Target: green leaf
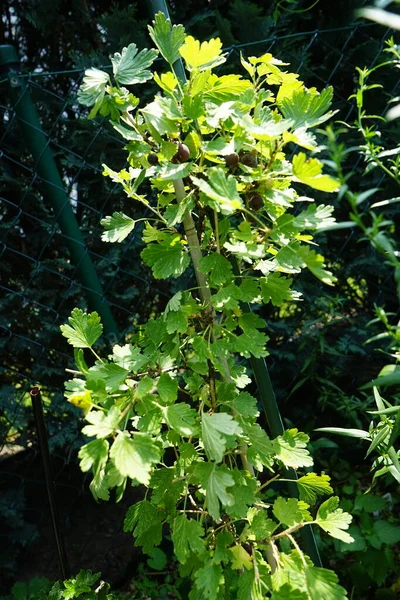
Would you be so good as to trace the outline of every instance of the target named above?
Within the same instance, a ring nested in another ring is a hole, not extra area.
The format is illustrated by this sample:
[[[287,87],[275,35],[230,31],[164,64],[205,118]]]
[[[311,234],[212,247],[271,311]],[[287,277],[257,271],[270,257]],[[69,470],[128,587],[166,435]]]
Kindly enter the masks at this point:
[[[307,473],[306,475],[301,477],[296,481],[299,491],[300,499],[312,505],[317,501],[318,496],[323,495],[329,495],[333,493],[333,490],[329,483],[330,477],[324,474],[320,475],[313,473]]]
[[[283,98],[280,104],[280,109],[285,118],[293,121],[293,130],[302,127],[314,127],[324,122],[333,116],[336,111],[331,111],[327,112],[331,104],[333,95],[333,87],[328,87],[320,93],[305,89],[295,90],[292,96]]]
[[[179,236],[170,236],[162,243],[154,243],[147,246],[141,253],[142,258],[152,269],[153,276],[157,279],[166,279],[169,277],[178,277],[186,270],[190,262],[189,254],[183,250],[183,246],[180,242]]]
[[[292,587],[290,584],[286,583],[277,591],[274,591],[271,597],[271,600],[309,600],[308,594]]]
[[[333,537],[341,540],[346,543],[350,543],[355,540],[344,530],[347,530],[352,520],[351,516],[340,508],[338,508],[339,502],[339,498],[335,496],[325,501],[320,507],[317,514],[316,523],[326,532]]]
[[[121,212],[114,212],[112,216],[107,216],[100,221],[101,225],[105,228],[105,231],[102,235],[102,240],[106,242],[122,242],[131,232],[135,226],[135,221],[123,213]]]
[[[146,561],[148,566],[155,570],[160,571],[164,570],[168,562],[167,554],[159,548],[153,548],[149,553],[150,558]]]
[[[170,118],[166,115],[165,108],[160,103],[160,101],[155,100],[155,101],[146,105],[141,111],[148,125],[150,126],[152,134],[160,144],[164,141],[161,136],[166,135],[176,135],[179,129],[177,121]]]
[[[281,306],[286,301],[291,299],[291,295],[290,288],[292,284],[292,279],[286,278],[279,272],[273,272],[266,278],[260,278],[260,285],[263,302],[268,305],[269,300],[275,306]]]
[[[167,62],[172,66],[180,57],[179,49],[183,44],[185,40],[185,28],[181,25],[173,25],[172,27],[170,20],[166,18],[163,12],[159,11],[155,16],[153,22],[153,26],[148,26],[150,36],[157,47],[160,53]]]
[[[172,404],[177,399],[178,389],[178,383],[177,379],[172,378],[168,373],[162,373],[157,383],[157,390],[160,397],[163,402],[167,404]]]
[[[83,81],[78,92],[78,99],[79,103],[85,106],[91,106],[95,105],[95,109],[92,110],[90,114],[90,118],[94,117],[100,107],[105,94],[105,90],[110,81],[108,73],[95,68],[86,69]]]
[[[114,76],[117,82],[122,85],[130,85],[142,83],[152,78],[152,73],[147,69],[154,61],[158,53],[155,49],[142,49],[139,53],[136,44],[132,43],[123,48],[121,53],[117,52],[111,58]]]
[[[390,374],[383,375],[360,387],[360,389],[368,389],[375,386],[398,386],[400,383],[400,366],[394,365],[389,365],[394,368]]]
[[[293,225],[303,231],[305,229],[318,230],[327,228],[331,228],[334,223],[335,225],[335,218],[331,216],[335,207],[328,205],[323,205],[310,204],[305,211],[301,212],[293,221]]]
[[[65,589],[62,593],[63,598],[66,600],[71,600],[72,598],[76,598],[83,594],[92,594],[92,587],[98,580],[100,576],[100,573],[93,574],[90,570],[81,570],[75,578],[71,578],[63,582]]]
[[[222,44],[219,38],[209,40],[202,43],[190,36],[186,36],[185,42],[179,49],[179,53],[183,58],[189,71],[196,69],[200,70],[200,71],[215,67],[225,62],[225,55],[221,54]]]
[[[257,487],[257,480],[246,471],[242,471],[232,470],[231,473],[235,481],[234,490],[234,504],[225,508],[227,514],[235,519],[241,519],[246,517],[248,511],[248,507],[254,504],[255,495]]]
[[[300,467],[308,467],[313,465],[313,460],[306,447],[309,440],[309,436],[294,428],[289,430],[286,430],[282,436],[278,436],[273,442],[276,454],[276,458],[282,462],[286,466],[296,469]]]
[[[303,515],[298,505],[298,501],[293,498],[285,499],[279,496],[275,501],[273,507],[273,513],[279,522],[289,527],[299,523],[303,522]]]
[[[259,413],[257,406],[257,400],[247,392],[241,392],[236,396],[235,396],[231,403],[232,407],[242,418],[246,419],[253,420],[258,417]]]
[[[68,320],[70,325],[61,325],[60,328],[63,336],[67,338],[69,344],[76,348],[91,348],[101,335],[103,330],[100,318],[97,312],[93,312],[88,314],[78,308],[74,308]]]
[[[306,585],[310,600],[346,600],[347,596],[346,590],[338,584],[338,577],[333,571],[319,567],[307,566],[305,569]]]
[[[348,437],[360,438],[361,439],[370,440],[371,438],[369,432],[363,430],[347,428],[328,427],[316,428],[315,431],[321,431],[340,435]]]
[[[219,589],[223,585],[224,581],[223,571],[221,566],[208,562],[205,566],[197,570],[195,574],[196,585],[199,591],[202,591],[202,598],[207,598],[210,600],[216,600],[220,598]]]
[[[109,445],[106,440],[98,439],[82,446],[78,454],[80,461],[80,467],[83,472],[89,471],[92,467],[95,472],[104,467],[107,462]]]
[[[210,199],[214,201],[215,205],[215,209],[227,215],[231,214],[243,208],[243,202],[237,190],[236,178],[232,175],[226,175],[224,171],[221,167],[212,167],[207,171],[208,181],[191,176],[196,186]]]
[[[269,338],[265,334],[254,329],[247,331],[240,335],[232,338],[231,347],[234,352],[238,352],[242,356],[248,358],[252,355],[258,358],[268,356],[269,353],[266,349],[266,344]]]
[[[240,427],[230,414],[224,413],[215,413],[211,415],[202,412],[201,429],[202,427],[202,439],[206,453],[210,460],[214,460],[217,462],[221,462],[223,458],[227,443],[226,435],[239,435],[242,431]]]
[[[234,485],[234,479],[225,466],[218,466],[214,463],[201,463],[196,465],[194,472],[194,476],[198,478],[206,496],[207,510],[216,521],[220,521],[220,501],[223,506],[230,506],[234,504],[234,498],[232,494],[226,490]]]
[[[135,546],[143,546],[144,553],[149,553],[154,546],[158,546],[162,539],[162,520],[160,511],[145,499],[130,507],[126,515],[124,523],[124,532],[132,531],[135,538]]]
[[[106,392],[113,393],[118,390],[121,384],[125,381],[129,371],[115,363],[101,363],[97,362],[94,366],[90,368],[87,377],[88,385],[92,383],[93,381],[97,383],[99,380],[103,380]]]
[[[163,407],[162,409],[166,423],[172,429],[176,431],[183,436],[190,436],[198,433],[197,416],[198,418],[197,412],[185,403],[178,403],[171,406]]]
[[[152,466],[160,460],[160,452],[159,447],[155,445],[151,437],[145,434],[139,433],[135,433],[133,438],[126,432],[119,434],[113,444],[110,453],[111,458],[114,460],[115,466],[122,475],[145,485],[149,484]]]
[[[233,556],[232,564],[232,568],[235,569],[240,570],[244,569],[249,570],[253,569],[253,562],[252,558],[248,552],[244,549],[242,545],[239,544],[229,548],[229,550]]]
[[[298,254],[299,258],[303,260],[305,264],[312,274],[319,279],[324,283],[328,285],[333,285],[336,279],[331,272],[324,269],[324,259],[322,255],[318,254],[315,250],[312,250],[307,246],[302,245],[299,249],[299,253]]]
[[[118,424],[121,416],[121,412],[119,408],[114,406],[106,413],[99,410],[91,410],[86,416],[86,420],[91,424],[86,426],[82,429],[82,433],[90,437],[96,437],[100,439],[108,437],[115,432],[118,427]]]
[[[382,520],[374,521],[373,527],[375,532],[379,538],[381,542],[386,544],[391,545],[397,544],[400,540],[400,527],[386,521]]]
[[[204,89],[203,95],[204,99],[216,103],[220,103],[233,100],[234,101],[238,99],[238,96],[248,89],[252,87],[251,83],[247,80],[242,79],[240,75],[233,74],[220,76],[213,74],[207,79]]]
[[[191,553],[200,554],[204,551],[204,539],[203,541],[204,531],[203,526],[199,522],[192,519],[188,519],[185,514],[183,514],[175,518],[172,529],[172,539],[174,546],[175,555],[182,564],[185,564]]]
[[[298,181],[302,182],[317,190],[328,192],[333,192],[339,189],[341,183],[328,175],[322,175],[323,164],[317,158],[307,158],[306,153],[299,153],[293,157],[293,172]]]
[[[248,453],[249,458],[251,461],[253,457],[261,462],[265,466],[271,468],[275,451],[274,443],[270,440],[268,436],[258,423],[250,425],[246,423],[242,423],[242,427],[246,435],[251,446]]]
[[[212,253],[201,258],[199,262],[199,271],[210,275],[208,279],[211,286],[219,287],[224,283],[232,280],[233,275],[232,266],[228,260],[225,257],[218,253]]]

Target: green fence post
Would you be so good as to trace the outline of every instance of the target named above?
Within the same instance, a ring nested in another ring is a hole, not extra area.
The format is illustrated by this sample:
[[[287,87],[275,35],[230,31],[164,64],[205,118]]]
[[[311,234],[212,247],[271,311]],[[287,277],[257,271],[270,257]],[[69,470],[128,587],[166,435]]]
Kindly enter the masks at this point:
[[[106,334],[120,335],[117,326],[107,302],[104,298],[102,288],[75,216],[68,196],[66,192],[46,136],[43,131],[34,105],[31,98],[28,87],[19,73],[19,59],[15,48],[10,45],[0,45],[0,68],[8,70],[10,86],[9,91],[14,110],[17,116],[28,147],[36,163],[36,170],[42,181],[45,194],[50,202],[59,225],[68,246],[72,262],[75,266],[80,280],[85,289],[90,308],[97,311],[101,317]]]
[[[252,357],[250,361],[260,396],[261,403],[263,408],[272,437],[276,437],[284,432],[284,428],[281,416],[265,359]],[[311,527],[303,527],[300,532],[306,551],[315,565],[321,567],[322,563],[314,535]],[[170,19],[168,8],[165,0],[149,0],[154,15],[159,11],[163,12],[166,18]],[[288,484],[289,493],[294,496],[298,496],[298,491],[296,483],[297,475],[293,469],[287,469],[285,473],[288,479],[294,480]],[[173,65],[175,73],[181,81],[186,81],[186,76],[181,59]],[[248,303],[241,303],[242,309],[246,312],[252,311]]]

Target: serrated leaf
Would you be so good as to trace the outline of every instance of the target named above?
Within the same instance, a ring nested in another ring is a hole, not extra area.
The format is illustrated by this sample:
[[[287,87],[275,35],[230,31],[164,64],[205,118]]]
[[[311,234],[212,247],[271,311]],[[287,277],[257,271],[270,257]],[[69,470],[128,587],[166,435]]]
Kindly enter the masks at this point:
[[[336,279],[331,272],[326,270],[323,256],[312,250],[307,246],[304,245],[299,248],[298,257],[304,261],[304,263],[314,276],[321,280],[324,283],[328,285],[332,285],[335,283]]]
[[[207,171],[208,181],[191,176],[196,186],[210,199],[214,201],[215,209],[227,215],[231,214],[243,208],[243,202],[237,190],[236,178],[232,175],[226,175],[223,169],[219,167],[212,167]]]
[[[132,531],[135,538],[135,546],[143,546],[143,550],[146,554],[155,546],[159,545],[162,539],[162,522],[159,510],[146,500],[143,500],[130,507],[126,515],[124,523],[124,532]]]
[[[141,253],[142,258],[152,269],[153,276],[157,279],[166,279],[169,277],[178,277],[186,270],[190,262],[190,258],[188,253],[184,251],[182,245],[179,240],[172,236],[170,236],[161,244],[149,244]]]
[[[76,348],[91,348],[101,335],[103,330],[100,317],[96,311],[88,314],[78,308],[74,308],[68,320],[70,325],[61,325],[60,328],[63,336],[67,338],[69,344]]]
[[[198,590],[202,591],[202,597],[211,600],[216,600],[220,597],[219,592],[220,587],[224,582],[223,570],[221,566],[208,562],[205,566],[197,570],[195,574],[196,585]]]
[[[253,420],[258,417],[259,413],[257,406],[257,400],[247,392],[241,392],[236,396],[235,396],[231,403],[232,407],[242,418],[247,419]]]
[[[323,175],[322,172],[323,164],[317,158],[307,158],[306,153],[299,153],[293,157],[293,173],[298,180],[315,189],[327,192],[333,192],[339,189],[340,185],[340,182],[328,175]]]
[[[305,211],[301,212],[294,220],[293,225],[303,231],[306,229],[317,230],[324,228],[330,228],[335,222],[335,218],[331,216],[335,207],[328,205],[323,205],[310,204]]]
[[[220,76],[213,74],[207,79],[204,89],[203,95],[204,99],[216,103],[220,103],[233,100],[237,100],[238,96],[248,89],[252,87],[251,83],[247,80],[242,79],[240,75],[233,74]]]
[[[114,212],[111,216],[107,216],[100,221],[101,225],[106,229],[102,234],[102,240],[106,242],[122,242],[131,232],[135,226],[135,221],[123,213],[121,212]]]
[[[88,472],[92,467],[94,472],[96,472],[104,467],[107,462],[108,456],[109,443],[105,440],[98,439],[90,442],[81,447],[78,454],[80,461],[80,467],[83,472]]]
[[[300,499],[312,505],[317,501],[318,496],[323,495],[328,495],[333,493],[333,490],[329,483],[330,477],[324,474],[320,475],[313,473],[308,473],[304,476],[298,478],[296,482],[299,490]]]
[[[329,87],[324,89],[321,93],[305,89],[295,90],[290,98],[283,98],[280,104],[280,109],[285,118],[293,121],[293,128],[296,129],[302,127],[314,127],[324,122],[333,116],[336,111],[331,111],[327,112],[331,104],[333,95],[333,88]]]
[[[89,412],[86,416],[86,420],[89,424],[82,429],[82,433],[90,437],[96,437],[100,439],[108,437],[117,429],[120,417],[121,417],[121,412],[119,408],[114,405],[107,413],[97,410]]]
[[[260,284],[261,294],[264,302],[266,305],[270,301],[275,306],[282,306],[283,303],[291,299],[291,294],[290,289],[293,280],[284,276],[279,272],[273,272],[266,278],[260,278]]]
[[[338,577],[333,571],[319,567],[307,566],[305,569],[306,584],[310,600],[346,600],[347,596],[346,590],[338,584]]]
[[[167,404],[172,404],[177,399],[178,389],[178,383],[177,379],[172,378],[168,373],[162,373],[157,383],[157,390],[160,397],[163,402]]]
[[[341,540],[346,543],[350,543],[355,540],[344,530],[347,530],[352,520],[351,515],[345,512],[340,508],[338,508],[339,502],[339,498],[335,496],[325,501],[320,507],[317,514],[316,523],[326,532],[333,537]]]
[[[226,435],[239,435],[242,431],[238,423],[234,420],[232,416],[226,413],[215,413],[211,415],[202,412],[201,426],[202,430],[202,439],[206,453],[210,460],[214,460],[217,462],[221,462],[226,448],[227,442]]]
[[[109,82],[109,75],[103,71],[95,68],[86,69],[83,80],[78,92],[78,99],[79,103],[85,106],[91,106],[95,105],[95,108],[91,111],[90,118],[94,117],[100,107],[105,94],[105,89]]]
[[[218,253],[212,253],[201,258],[198,267],[200,271],[209,275],[208,279],[211,286],[219,287],[224,283],[232,280],[233,275],[232,266],[228,260],[225,257]]]
[[[162,409],[165,420],[168,426],[183,436],[189,436],[194,435],[198,432],[197,417],[197,412],[185,403],[179,403],[163,408]]]
[[[179,49],[185,41],[185,28],[181,25],[173,25],[172,27],[170,20],[166,18],[163,12],[159,11],[155,16],[153,22],[153,26],[148,26],[150,36],[157,47],[160,53],[167,62],[172,66],[180,57]]]
[[[235,483],[233,478],[226,467],[218,466],[214,463],[200,463],[195,466],[194,475],[199,479],[201,486],[204,491],[206,496],[207,510],[216,521],[220,521],[220,501],[223,506],[230,506],[234,504],[234,498],[231,492],[227,492],[228,488],[232,487]]]
[[[248,454],[250,461],[253,456],[262,462],[263,466],[270,467],[272,465],[275,452],[274,443],[269,438],[267,434],[258,423],[252,424],[242,423],[242,427],[248,439],[249,444],[251,444]]]
[[[140,433],[136,433],[133,438],[126,432],[119,433],[111,448],[110,457],[114,460],[115,466],[123,476],[128,477],[144,485],[148,485],[152,468],[154,464],[160,460],[160,451],[159,447],[155,445],[152,438],[148,435]]]
[[[387,544],[391,546],[398,543],[400,540],[400,527],[386,521],[382,520],[378,520],[373,523],[373,527],[375,532],[381,541],[383,543]]]
[[[279,522],[289,527],[302,522],[303,518],[302,512],[298,505],[298,501],[293,498],[285,499],[279,496],[275,501],[273,507],[273,513]]]
[[[200,554],[204,551],[204,540],[202,539],[204,535],[204,529],[200,522],[187,518],[185,514],[183,514],[175,518],[172,529],[172,539],[174,546],[175,555],[182,564],[185,564],[191,553]]]
[[[122,49],[121,53],[117,52],[111,58],[114,76],[117,82],[122,85],[130,85],[142,83],[152,78],[152,73],[147,69],[154,61],[158,53],[155,49],[142,49],[139,53],[136,44],[132,43]]]
[[[290,584],[286,583],[277,591],[274,591],[271,597],[271,600],[309,600],[308,594],[292,587]]]
[[[276,454],[276,458],[282,462],[286,466],[296,469],[300,467],[308,467],[313,465],[313,460],[307,449],[307,444],[310,437],[294,428],[292,429],[286,430],[282,436],[278,436],[273,442]]]
[[[88,384],[94,382],[101,380],[107,392],[112,393],[118,390],[121,384],[125,381],[129,371],[115,363],[101,363],[97,362],[94,366],[90,368],[87,377]]]
[[[221,54],[222,44],[219,38],[209,40],[202,43],[190,36],[186,36],[185,42],[179,49],[179,53],[183,58],[189,71],[196,69],[203,71],[217,66],[225,62],[225,55]]]

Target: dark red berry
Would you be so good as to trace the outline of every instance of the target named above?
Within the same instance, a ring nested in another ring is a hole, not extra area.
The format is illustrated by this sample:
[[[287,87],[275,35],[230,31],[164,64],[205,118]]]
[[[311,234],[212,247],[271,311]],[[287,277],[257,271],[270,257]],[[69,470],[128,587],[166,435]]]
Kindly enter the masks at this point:
[[[182,163],[188,161],[190,157],[190,151],[188,147],[185,144],[179,143],[177,152],[174,158],[177,158],[178,161]]]
[[[257,211],[261,209],[264,205],[264,201],[260,194],[257,193],[253,193],[250,197],[248,201],[248,205],[251,210]]]
[[[225,162],[227,167],[232,168],[237,166],[239,162],[239,157],[237,153],[233,153],[226,156],[225,157]]]
[[[159,162],[158,156],[154,153],[150,153],[147,158],[150,165],[157,165]]]
[[[252,154],[248,153],[246,153],[240,158],[240,162],[246,166],[253,168],[257,167],[258,162],[256,156]]]

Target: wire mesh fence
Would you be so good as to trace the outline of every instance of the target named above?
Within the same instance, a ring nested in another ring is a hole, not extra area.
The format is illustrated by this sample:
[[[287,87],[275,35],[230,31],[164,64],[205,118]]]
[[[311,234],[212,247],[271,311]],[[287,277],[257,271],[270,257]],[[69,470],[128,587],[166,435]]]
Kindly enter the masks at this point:
[[[110,309],[117,326],[113,338],[122,337],[135,324],[160,311],[182,282],[154,282],[140,259],[141,244],[139,227],[123,244],[111,246],[101,241],[100,219],[119,209],[135,218],[142,216],[116,185],[101,176],[103,162],[114,168],[121,168],[125,160],[124,144],[105,120],[88,121],[85,110],[77,103],[77,92],[83,76],[83,69],[46,73],[41,72],[21,73],[17,76],[24,81],[19,94],[10,102],[10,76],[3,68],[0,111],[0,194],[2,205],[0,224],[0,288],[1,292],[0,339],[1,356],[0,363],[0,412],[1,416],[0,447],[11,444],[29,419],[28,390],[33,383],[41,385],[48,412],[50,441],[53,449],[63,449],[58,456],[62,472],[79,437],[77,419],[68,419],[75,410],[62,400],[64,369],[72,366],[70,354],[58,330],[75,306],[87,307],[90,282],[83,282],[78,263],[71,258],[69,235],[60,228],[60,212],[50,205],[48,185],[55,186],[54,182],[45,180],[38,169],[42,154],[33,155],[28,149],[24,133],[24,116],[17,111],[26,94],[32,99],[45,140],[45,148],[51,150],[62,182],[58,187],[76,220],[82,235],[81,251],[90,258],[101,287],[96,293],[102,303]],[[327,85],[334,86],[334,108],[339,109],[339,119],[350,120],[355,105],[347,99],[355,88],[355,66],[376,65],[389,34],[374,26],[355,23],[346,27],[274,37],[228,48],[227,70],[239,65],[240,53],[258,55],[269,52],[290,64],[290,70],[298,73],[307,86],[320,89]],[[19,476],[5,467],[0,472],[0,488],[12,487],[17,497],[27,477],[27,469]],[[354,230],[344,230],[331,256],[331,265],[340,264],[348,246],[353,242]],[[78,502],[83,489],[74,480],[70,485]],[[377,302],[385,285],[390,286],[388,274],[375,294]],[[286,340],[279,350],[290,354],[290,345]],[[40,509],[31,522],[46,518]],[[307,305],[302,308],[302,320],[307,319]],[[112,549],[107,554],[111,563],[115,554]],[[269,362],[274,376],[274,355]],[[144,91],[149,95],[154,91],[150,88]]]

